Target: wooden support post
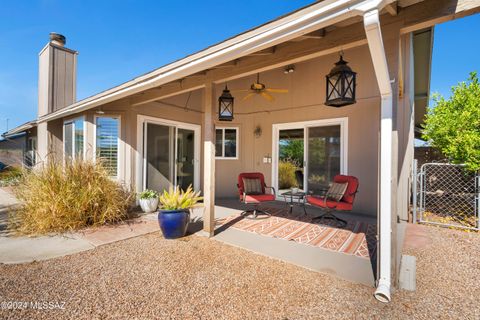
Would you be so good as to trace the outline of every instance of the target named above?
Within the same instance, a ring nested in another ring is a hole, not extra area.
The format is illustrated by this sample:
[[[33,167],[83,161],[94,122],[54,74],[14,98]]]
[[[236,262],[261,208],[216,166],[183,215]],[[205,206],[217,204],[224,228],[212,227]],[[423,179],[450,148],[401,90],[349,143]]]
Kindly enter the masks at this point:
[[[204,205],[205,207],[203,217],[204,224],[203,225],[203,231],[210,237],[214,235],[215,203],[215,133],[214,118],[216,114],[215,111],[215,100],[213,83],[206,83],[204,97],[204,117],[203,121],[204,135],[204,148],[203,152],[204,158],[204,184],[203,188],[204,196]]]

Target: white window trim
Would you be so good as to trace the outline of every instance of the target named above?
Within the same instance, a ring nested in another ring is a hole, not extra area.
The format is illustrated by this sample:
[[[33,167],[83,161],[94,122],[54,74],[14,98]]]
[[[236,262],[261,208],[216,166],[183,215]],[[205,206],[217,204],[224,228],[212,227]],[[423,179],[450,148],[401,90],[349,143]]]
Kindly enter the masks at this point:
[[[216,130],[222,130],[222,156],[216,156],[215,159],[218,160],[238,160],[239,158],[239,145],[240,147],[239,132],[240,130],[238,126],[230,126],[232,127],[227,126],[224,126],[220,127],[215,127],[215,138],[216,136]],[[225,130],[228,129],[234,129],[236,132],[236,156],[234,157],[225,157]]]
[[[65,125],[71,123],[72,123],[72,147],[73,155],[75,152],[75,121],[80,119],[83,123],[83,141],[84,139],[83,146],[83,159],[86,159],[86,144],[87,146],[86,135],[87,134],[85,116],[78,116],[80,117],[71,118],[64,120],[62,128],[62,143],[63,159],[64,163],[66,161],[65,148]],[[75,160],[75,157],[73,157],[73,160]]]
[[[348,117],[341,118],[337,118],[316,120],[310,121],[274,124],[272,126],[272,186],[278,190],[278,165],[279,147],[278,142],[280,130],[297,129],[303,129],[305,130],[311,127],[339,125],[340,127],[341,150],[340,151],[341,155],[340,162],[340,174],[347,175],[348,173]],[[305,142],[304,159],[304,165],[306,166],[308,150],[308,144]],[[305,177],[308,177],[308,172],[306,172]],[[306,133],[304,139],[308,138]]]
[[[117,171],[116,176],[112,176],[113,179],[120,180],[121,166],[123,164],[124,152],[124,146],[122,142],[121,136],[122,128],[122,118],[120,114],[104,114],[100,115],[95,115],[94,118],[93,142],[93,161],[95,162],[97,158],[97,144],[96,146],[97,138],[97,118],[111,118],[118,119],[119,122],[117,136],[118,151],[117,160]]]

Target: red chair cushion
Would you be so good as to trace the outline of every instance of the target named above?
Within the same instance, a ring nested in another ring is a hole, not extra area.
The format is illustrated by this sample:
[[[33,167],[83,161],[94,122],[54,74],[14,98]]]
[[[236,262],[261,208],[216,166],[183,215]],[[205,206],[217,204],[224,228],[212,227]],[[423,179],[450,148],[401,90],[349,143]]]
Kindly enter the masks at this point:
[[[262,194],[260,195],[246,195],[244,200],[243,201],[247,203],[257,203],[269,201],[273,201],[275,200],[275,196],[271,194]]]
[[[348,185],[344,195],[342,199],[341,198],[341,202],[345,202],[353,205],[356,192],[357,192],[359,186],[359,182],[357,178],[353,176],[340,175],[336,175],[333,180],[334,182],[339,183],[348,183]]]
[[[338,202],[334,200],[329,200],[328,198],[325,204],[325,200],[323,197],[307,196],[306,199],[309,204],[320,207],[345,211],[351,211],[353,207],[353,204],[342,201]]]
[[[258,172],[253,172],[249,173],[243,173],[239,174],[237,182],[240,197],[242,197],[244,192],[244,184],[243,179],[260,179],[261,184],[262,188],[262,193],[265,194],[265,181],[264,176],[262,173]]]

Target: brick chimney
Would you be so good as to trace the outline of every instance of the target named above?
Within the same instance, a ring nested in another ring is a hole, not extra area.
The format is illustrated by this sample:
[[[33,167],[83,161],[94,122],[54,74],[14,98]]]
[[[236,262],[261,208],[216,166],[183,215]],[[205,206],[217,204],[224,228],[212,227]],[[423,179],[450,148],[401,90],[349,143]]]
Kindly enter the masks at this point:
[[[38,94],[38,116],[42,116],[52,112],[54,112],[74,103],[76,100],[76,68],[77,52],[65,47],[66,39],[63,35],[52,32],[50,35],[50,42],[43,48],[39,54],[39,71]]]

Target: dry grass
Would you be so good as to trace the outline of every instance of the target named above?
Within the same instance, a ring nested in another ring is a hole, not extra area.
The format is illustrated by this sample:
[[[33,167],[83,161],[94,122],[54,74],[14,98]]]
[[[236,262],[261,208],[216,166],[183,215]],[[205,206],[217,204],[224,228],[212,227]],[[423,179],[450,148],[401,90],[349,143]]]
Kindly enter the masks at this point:
[[[297,171],[297,166],[291,161],[279,161],[278,168],[279,188],[282,189],[287,189],[293,187],[298,187],[298,183],[295,174],[296,169]]]
[[[88,226],[95,226],[118,221],[126,218],[128,209],[134,199],[134,194],[109,177],[107,172],[100,163],[94,163],[90,161],[77,161],[64,165],[51,159],[43,168],[27,172],[22,176],[20,184],[15,190],[16,195],[22,204],[15,213],[14,228],[21,233],[32,234],[41,234],[74,230]]]

